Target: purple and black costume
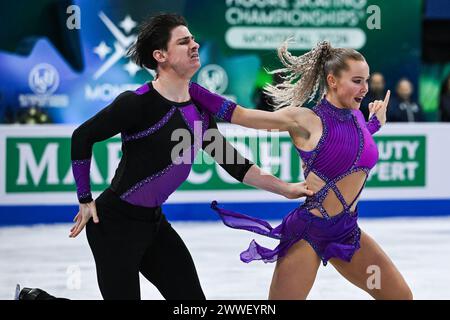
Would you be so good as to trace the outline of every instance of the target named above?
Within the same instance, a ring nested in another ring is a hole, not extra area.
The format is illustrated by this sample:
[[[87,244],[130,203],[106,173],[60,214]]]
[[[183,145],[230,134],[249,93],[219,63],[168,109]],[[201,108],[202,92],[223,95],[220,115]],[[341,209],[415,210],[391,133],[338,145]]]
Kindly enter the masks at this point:
[[[357,223],[358,210],[351,211],[352,206],[361,193],[367,179],[370,169],[374,167],[378,158],[378,151],[372,136],[380,127],[380,123],[375,115],[366,123],[360,110],[354,110],[337,108],[324,98],[312,109],[322,120],[323,133],[315,149],[311,151],[297,150],[305,166],[305,179],[312,172],[322,179],[325,184],[315,195],[306,198],[305,202],[287,214],[280,225],[274,228],[264,220],[223,209],[218,207],[216,202],[212,202],[212,207],[220,216],[226,225],[233,228],[242,229],[280,240],[279,246],[272,250],[261,246],[253,240],[247,250],[241,253],[241,261],[248,262],[255,260],[262,260],[266,262],[273,262],[284,256],[292,245],[302,239],[308,242],[313,248],[325,266],[330,258],[336,257],[349,262],[356,251],[360,246],[360,230]],[[365,172],[365,180],[356,196],[346,200],[338,186],[338,182],[350,175],[360,171]],[[331,217],[324,208],[324,200],[332,190],[342,206],[342,211]],[[319,211],[322,217],[309,212],[314,209]]]
[[[123,155],[111,184],[110,189],[124,201],[133,205],[145,207],[157,207],[164,203],[167,199],[188,177],[195,156],[199,149],[214,150],[207,145],[222,143],[226,153],[231,152],[237,161],[231,164],[225,162],[221,159],[216,159],[219,163],[231,176],[241,181],[252,164],[249,160],[243,158],[222,136],[217,137],[222,141],[201,141],[206,129],[218,129],[213,116],[229,122],[236,104],[212,93],[195,83],[190,83],[190,95],[203,102],[201,110],[191,100],[181,103],[169,101],[162,96],[148,83],[133,92],[127,91],[118,96],[112,104],[87,121],[74,131],[72,138],[72,168],[76,183],[79,203],[86,203],[92,201],[89,175],[93,144],[121,133]],[[188,129],[191,135],[191,145],[173,162],[171,151],[181,142],[171,138],[175,129]],[[178,161],[186,158],[185,151],[190,161]],[[196,123],[198,132],[194,132]]]
[[[197,151],[202,148],[207,152],[234,178],[241,182],[253,163],[241,156],[216,130],[209,142],[204,134],[207,129],[217,128],[214,116],[228,122],[236,105],[213,94],[194,83],[190,83],[190,95],[205,103],[203,108],[198,108],[191,100],[181,103],[169,101],[161,95],[148,83],[133,92],[129,91],[122,93],[107,107],[76,129],[72,136],[72,168],[76,183],[79,203],[87,203],[92,201],[89,175],[93,144],[121,133],[123,155],[110,186],[95,201],[100,222],[96,225],[91,219],[86,226],[87,238],[95,260],[100,291],[105,299],[140,299],[139,272],[155,285],[166,299],[205,299],[192,258],[185,244],[168,222],[161,210],[161,206],[166,200],[187,178]],[[173,135],[176,129],[186,129],[190,138],[187,144]],[[233,154],[234,163],[225,163],[221,157],[230,159]],[[220,147],[224,154],[217,154],[216,147]],[[172,151],[181,149],[173,155]]]

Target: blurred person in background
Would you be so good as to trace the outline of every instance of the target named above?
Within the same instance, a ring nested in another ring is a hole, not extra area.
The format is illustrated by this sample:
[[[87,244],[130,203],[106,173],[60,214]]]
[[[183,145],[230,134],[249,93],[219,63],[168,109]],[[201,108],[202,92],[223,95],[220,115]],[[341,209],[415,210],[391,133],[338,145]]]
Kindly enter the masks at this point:
[[[412,96],[414,91],[413,84],[407,78],[403,78],[398,81],[396,88],[396,94],[393,98],[391,102],[390,108],[388,110],[387,117],[388,121],[395,122],[420,122],[425,121],[425,119],[422,108],[418,102],[413,100]]]
[[[361,103],[361,107],[360,109],[363,114],[365,119],[368,119],[369,115],[369,103],[376,100],[383,100],[386,94],[385,84],[385,80],[383,74],[379,72],[375,72],[370,76],[369,83],[369,90],[365,97]]]

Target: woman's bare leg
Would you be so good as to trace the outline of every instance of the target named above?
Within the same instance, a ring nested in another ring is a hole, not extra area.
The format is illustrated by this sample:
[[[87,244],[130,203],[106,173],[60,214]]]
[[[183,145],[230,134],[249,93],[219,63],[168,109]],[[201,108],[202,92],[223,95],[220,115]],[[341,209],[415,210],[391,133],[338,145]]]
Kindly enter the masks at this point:
[[[340,273],[348,280],[355,285],[369,293],[373,298],[385,300],[391,299],[400,300],[409,300],[413,299],[412,292],[401,274],[387,255],[375,241],[364,232],[361,233],[361,247],[354,255],[350,263],[336,258],[329,260],[337,270]]]
[[[277,261],[270,288],[269,297],[270,300],[302,300],[306,299],[311,289],[315,279],[320,262],[319,258],[311,246],[305,240],[301,240],[292,246],[284,257]]]

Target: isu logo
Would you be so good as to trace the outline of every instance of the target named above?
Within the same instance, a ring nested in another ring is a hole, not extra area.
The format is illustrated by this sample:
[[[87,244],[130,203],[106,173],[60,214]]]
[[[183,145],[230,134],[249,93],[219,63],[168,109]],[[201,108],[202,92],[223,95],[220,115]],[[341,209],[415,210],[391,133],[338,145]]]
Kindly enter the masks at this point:
[[[206,88],[211,91],[218,94],[223,94],[227,88],[228,84],[228,79],[226,71],[220,66],[215,64],[207,65],[200,70],[198,77],[198,83]]]
[[[37,95],[50,95],[58,89],[59,83],[59,75],[55,67],[51,65],[46,63],[36,65],[30,72],[29,77],[29,85],[32,91]]]

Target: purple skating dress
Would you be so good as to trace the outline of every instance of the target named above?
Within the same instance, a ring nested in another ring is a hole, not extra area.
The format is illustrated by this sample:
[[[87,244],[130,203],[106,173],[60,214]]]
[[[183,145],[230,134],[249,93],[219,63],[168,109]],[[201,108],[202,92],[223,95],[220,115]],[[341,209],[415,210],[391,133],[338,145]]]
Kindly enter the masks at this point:
[[[324,186],[314,195],[306,198],[305,202],[287,214],[280,225],[274,228],[266,221],[218,207],[216,200],[210,206],[219,214],[225,224],[232,228],[247,230],[259,234],[280,240],[279,245],[273,249],[266,248],[261,246],[253,240],[247,250],[241,253],[241,260],[247,263],[254,260],[262,260],[266,262],[273,262],[285,255],[293,244],[302,239],[306,241],[312,246],[325,266],[330,258],[338,258],[349,262],[354,254],[360,247],[360,240],[361,232],[357,223],[358,207],[351,211],[352,206],[359,196],[367,180],[369,172],[375,165],[378,159],[378,149],[371,135],[380,129],[380,123],[375,115],[366,123],[360,110],[340,109],[333,105],[325,97],[312,110],[322,119],[323,133],[315,149],[311,151],[303,151],[298,149],[298,153],[305,165],[305,179],[312,172],[324,181]],[[339,180],[358,172],[364,172],[365,180],[357,194],[353,189],[350,200],[348,195],[344,196],[342,191],[343,185],[339,185]],[[342,207],[342,211],[331,215],[324,209],[324,202],[329,193]],[[311,213],[313,209],[321,213],[321,217]]]

